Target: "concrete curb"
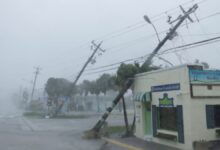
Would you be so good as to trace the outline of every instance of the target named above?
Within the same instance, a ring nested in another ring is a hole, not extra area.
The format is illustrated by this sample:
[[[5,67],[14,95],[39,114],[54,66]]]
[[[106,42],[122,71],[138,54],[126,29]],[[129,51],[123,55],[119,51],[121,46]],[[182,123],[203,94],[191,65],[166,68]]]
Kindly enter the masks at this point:
[[[120,147],[125,148],[129,150],[144,150],[142,149],[137,147],[124,143],[118,141],[108,138],[102,137],[101,139],[107,142]]]

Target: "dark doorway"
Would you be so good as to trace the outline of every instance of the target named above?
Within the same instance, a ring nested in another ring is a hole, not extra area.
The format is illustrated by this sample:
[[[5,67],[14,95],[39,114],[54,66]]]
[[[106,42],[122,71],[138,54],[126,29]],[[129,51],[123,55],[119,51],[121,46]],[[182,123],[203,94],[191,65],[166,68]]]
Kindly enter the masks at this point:
[[[216,105],[215,107],[214,105],[214,117],[215,123],[215,127],[220,127],[220,105]]]
[[[177,131],[177,111],[176,107],[160,107],[159,110],[158,120],[159,124],[159,128],[162,129],[166,130]]]

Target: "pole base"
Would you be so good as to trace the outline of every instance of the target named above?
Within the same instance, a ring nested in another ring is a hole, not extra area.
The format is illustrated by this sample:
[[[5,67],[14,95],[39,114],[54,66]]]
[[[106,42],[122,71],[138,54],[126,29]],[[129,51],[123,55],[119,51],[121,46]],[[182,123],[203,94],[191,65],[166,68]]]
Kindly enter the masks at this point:
[[[128,131],[124,133],[121,137],[122,138],[134,137],[134,135],[132,131]]]
[[[84,132],[82,136],[83,139],[96,139],[100,138],[100,133],[92,129],[91,130],[85,131]]]

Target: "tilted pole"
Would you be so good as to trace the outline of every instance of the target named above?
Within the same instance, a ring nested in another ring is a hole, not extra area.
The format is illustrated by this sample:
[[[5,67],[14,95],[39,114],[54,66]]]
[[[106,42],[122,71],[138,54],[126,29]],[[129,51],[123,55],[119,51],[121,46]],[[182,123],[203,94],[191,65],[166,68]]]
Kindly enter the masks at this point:
[[[73,80],[72,89],[76,88],[75,87],[77,82],[87,66],[91,61],[98,50],[102,51],[103,53],[104,51],[104,50],[100,48],[100,47],[102,43],[101,41],[97,46],[93,40],[92,42],[93,46],[95,46],[95,48],[93,52],[89,58],[87,60],[78,74],[74,81]],[[57,114],[62,108],[62,105],[64,104],[60,105],[60,106],[56,111]]]
[[[189,15],[195,11],[198,7],[198,5],[196,4],[186,12],[185,11],[183,16],[181,15],[179,16],[179,20],[174,27],[173,26],[164,38],[157,46],[149,56],[145,62],[143,63],[141,67],[145,66],[146,65],[150,65],[152,60],[154,57],[166,42],[170,39],[172,39],[172,37],[176,31],[178,27],[182,24],[185,19],[189,18]],[[94,131],[98,133],[103,125],[104,125],[105,121],[114,108],[118,103],[122,97],[131,86],[133,84],[134,80],[130,79],[128,79],[124,85],[124,86],[114,100],[113,99],[112,106],[107,108],[106,111],[101,118],[95,125],[92,129]]]
[[[100,47],[102,43],[101,41],[97,46],[92,40],[92,43],[95,47],[96,45],[96,47],[92,54],[88,59],[80,71],[73,83],[73,86],[75,86],[80,77],[84,71],[87,66],[90,62],[94,56],[95,54],[99,49],[103,51]]]
[[[32,92],[31,93],[31,97],[30,101],[34,100],[33,99],[34,94],[35,90],[36,82],[37,81],[37,77],[39,73],[40,68],[38,66],[36,69],[36,72],[34,72],[35,74],[33,85]]]

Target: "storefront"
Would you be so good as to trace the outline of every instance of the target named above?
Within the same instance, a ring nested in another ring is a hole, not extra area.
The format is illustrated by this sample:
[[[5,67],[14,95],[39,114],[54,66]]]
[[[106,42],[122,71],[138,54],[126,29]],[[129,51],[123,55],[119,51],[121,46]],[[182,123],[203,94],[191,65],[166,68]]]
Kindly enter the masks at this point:
[[[151,141],[183,149],[193,149],[193,144],[198,141],[213,141],[219,139],[220,125],[220,71],[212,70],[203,70],[201,66],[193,65],[184,65],[181,66],[164,70],[160,70],[136,75],[134,89],[134,96],[136,116],[136,130],[135,135],[140,138]]]

